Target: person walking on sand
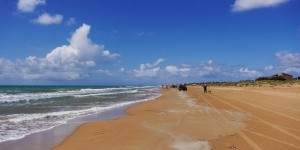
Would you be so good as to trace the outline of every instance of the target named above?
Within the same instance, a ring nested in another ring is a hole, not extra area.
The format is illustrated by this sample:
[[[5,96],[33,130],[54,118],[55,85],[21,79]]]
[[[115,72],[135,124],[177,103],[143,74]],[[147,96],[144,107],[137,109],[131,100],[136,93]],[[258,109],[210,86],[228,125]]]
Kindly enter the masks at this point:
[[[207,85],[205,83],[203,87],[204,89],[204,93],[207,93]]]

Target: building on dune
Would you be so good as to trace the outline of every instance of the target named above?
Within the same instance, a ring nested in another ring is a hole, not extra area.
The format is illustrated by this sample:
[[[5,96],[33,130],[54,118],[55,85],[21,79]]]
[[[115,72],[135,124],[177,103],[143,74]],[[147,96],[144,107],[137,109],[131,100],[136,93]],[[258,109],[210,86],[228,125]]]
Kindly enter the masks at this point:
[[[293,80],[293,76],[285,73],[280,72],[282,73],[278,73],[272,76],[273,77],[282,77],[287,80]]]

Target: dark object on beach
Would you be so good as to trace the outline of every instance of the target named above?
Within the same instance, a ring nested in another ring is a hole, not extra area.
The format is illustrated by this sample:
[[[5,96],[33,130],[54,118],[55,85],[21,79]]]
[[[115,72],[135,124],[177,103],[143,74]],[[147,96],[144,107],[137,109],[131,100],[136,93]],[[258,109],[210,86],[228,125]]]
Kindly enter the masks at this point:
[[[184,85],[180,84],[178,88],[179,91],[184,90],[182,91],[187,91],[187,87]]]
[[[171,87],[172,88],[176,88],[176,85],[172,84]]]
[[[206,83],[203,87],[204,89],[204,93],[207,93],[207,87]]]

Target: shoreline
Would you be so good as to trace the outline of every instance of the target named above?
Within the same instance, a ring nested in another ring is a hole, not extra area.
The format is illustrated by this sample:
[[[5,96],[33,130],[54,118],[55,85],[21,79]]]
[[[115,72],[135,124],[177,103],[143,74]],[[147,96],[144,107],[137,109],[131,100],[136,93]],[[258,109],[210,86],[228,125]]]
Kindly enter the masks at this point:
[[[133,106],[138,104],[142,102],[135,102],[137,103],[132,103],[118,107],[94,114],[81,117],[72,119],[68,121],[68,122],[44,131],[33,133],[23,138],[14,140],[6,141],[0,143],[0,149],[5,149],[24,150],[22,149],[39,150],[41,149],[46,150],[51,150],[52,148],[60,143],[70,135],[82,124],[93,121],[106,120],[111,120],[127,116],[125,110],[132,106]]]
[[[98,120],[109,120],[119,118],[125,116],[125,109],[144,101],[152,100],[161,95],[160,89],[156,87],[145,86],[143,87],[123,87],[119,88],[114,87],[100,88],[85,87],[83,88],[74,87],[66,89],[65,87],[61,88],[54,88],[54,92],[48,89],[46,90],[52,96],[56,94],[62,97],[65,95],[75,94],[67,99],[75,99],[73,103],[68,104],[63,102],[61,99],[55,99],[56,104],[54,104],[60,108],[52,112],[46,110],[52,110],[52,105],[47,105],[48,101],[44,100],[46,104],[40,105],[47,109],[39,111],[39,109],[31,111],[33,115],[24,115],[16,113],[17,119],[22,120],[18,122],[8,121],[1,125],[1,135],[0,149],[28,149],[32,150],[49,149],[58,144],[62,141],[70,134],[81,124],[87,122]],[[39,93],[32,94],[22,87],[21,90],[25,91],[23,95],[29,93],[30,98],[38,97]],[[21,99],[22,94],[15,96],[16,99]],[[77,109],[71,110],[69,105],[73,105]],[[43,88],[35,88],[34,90],[43,91]],[[24,107],[24,110],[30,110],[31,107]],[[88,105],[91,103],[95,103],[95,105]],[[6,118],[13,118],[7,115]],[[77,108],[76,106],[81,107],[83,108]],[[72,111],[65,111],[67,109]],[[48,100],[53,100],[49,98]],[[78,105],[80,103],[83,105]]]
[[[300,133],[300,120],[299,115],[300,101],[299,103],[300,87],[290,88],[277,88],[276,90],[268,88],[259,88],[254,90],[250,88],[218,88],[210,87],[212,94],[202,94],[203,88],[198,87],[188,87],[188,92],[179,92],[175,89],[167,90],[163,89],[163,95],[155,100],[143,102],[129,108],[125,111],[128,116],[113,120],[99,121],[89,122],[81,125],[69,136],[61,143],[53,148],[53,150],[68,149],[202,149],[261,149],[299,149]]]

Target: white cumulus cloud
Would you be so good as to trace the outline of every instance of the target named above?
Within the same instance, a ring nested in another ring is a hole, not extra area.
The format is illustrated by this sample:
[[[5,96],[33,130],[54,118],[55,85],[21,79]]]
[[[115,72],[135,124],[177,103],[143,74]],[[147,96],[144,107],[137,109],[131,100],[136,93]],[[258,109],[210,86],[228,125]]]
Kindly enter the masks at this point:
[[[222,66],[218,64],[213,62],[213,60],[208,60],[208,61],[196,66],[195,67],[195,72],[198,76],[203,77],[213,77],[219,74],[221,74],[221,68]]]
[[[180,66],[176,66],[172,65],[166,66],[165,70],[167,74],[167,76],[174,76],[187,78],[185,77],[199,77],[212,78],[218,75],[220,75],[222,74],[221,69],[222,66],[218,64],[213,62],[213,60],[209,60],[207,61],[197,65],[185,64],[181,64]]]
[[[73,80],[83,78],[89,76],[89,73],[95,72],[97,69],[96,67],[102,64],[103,60],[113,60],[118,54],[111,54],[108,50],[104,50],[104,46],[93,43],[91,39],[87,38],[90,31],[90,26],[85,24],[84,24],[74,32],[69,40],[69,44],[58,47],[54,49],[50,52],[44,57],[40,58],[35,56],[29,56],[24,60],[11,61],[7,59],[0,58],[0,78],[18,78],[30,80],[41,79],[49,80],[53,79],[64,80]],[[98,72],[104,73],[108,74],[109,72],[99,69],[98,68]]]
[[[253,70],[246,68],[241,68],[240,67],[239,72],[241,75],[241,76],[253,78],[254,77],[258,77],[262,75],[263,74],[258,71],[254,70]]]
[[[134,75],[137,77],[151,77],[153,78],[158,76],[158,73],[160,69],[160,67],[152,68],[145,68],[144,64],[141,64],[140,66],[140,70],[134,70]]]
[[[161,58],[159,58],[153,65],[149,64],[147,64],[149,67],[156,66],[165,61],[165,59]]]
[[[63,18],[63,16],[59,14],[57,14],[51,15],[47,13],[44,13],[37,18],[33,20],[34,23],[42,25],[60,24],[62,22]]]
[[[95,66],[98,62],[105,60],[111,60],[120,55],[116,54],[111,54],[108,50],[104,50],[104,46],[95,44],[88,37],[89,32],[91,27],[88,25],[84,24],[74,32],[72,36],[69,40],[70,45],[64,45],[56,48],[46,56],[46,58],[51,64],[55,64],[59,65],[68,63],[69,64],[74,64],[74,63],[86,66],[87,67],[91,67]]]
[[[98,71],[97,69],[97,73],[101,74],[105,74],[111,76],[114,74],[110,71],[108,70],[99,69]]]
[[[178,68],[180,67],[169,65],[171,66],[166,66],[165,70],[169,75],[173,75],[178,76],[178,75],[182,77],[188,77],[190,74],[191,68],[185,67]]]
[[[106,50],[105,49],[102,53],[102,57],[103,56],[109,59],[109,60],[112,59],[116,58],[117,57],[121,55],[117,54],[111,54],[110,51]]]
[[[235,0],[235,2],[232,7],[232,11],[237,12],[245,11],[260,8],[273,7],[287,2],[290,0]]]
[[[66,23],[67,26],[71,26],[76,23],[76,19],[72,17],[68,19]]]
[[[140,64],[140,66],[139,70],[135,69],[133,70],[134,76],[139,77],[148,77],[153,78],[158,77],[158,74],[160,70],[160,67],[156,67],[161,63],[165,61],[163,60],[165,59],[159,58],[157,61],[152,64],[148,63],[144,64]]]
[[[299,68],[300,64],[300,53],[291,53],[289,52],[286,51],[282,52],[277,52],[275,55],[276,59],[281,63],[279,64],[293,66],[298,66]]]
[[[270,66],[267,66],[263,69],[266,71],[272,71],[275,67],[272,65],[268,65]]]
[[[284,52],[277,52],[275,55],[276,58],[279,62],[279,68],[281,68],[283,72],[290,73],[294,73],[299,74],[300,72],[300,53],[293,53],[286,51],[282,51]]]
[[[36,7],[36,6],[41,5],[42,5],[46,4],[46,0],[19,0],[17,4],[17,6],[18,10],[19,10],[23,12],[33,12]]]
[[[165,69],[166,71],[172,74],[177,74],[177,73],[179,69],[175,66],[167,66]]]
[[[300,73],[300,67],[290,67],[286,68],[283,72],[290,73],[296,73],[298,76]]]

